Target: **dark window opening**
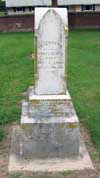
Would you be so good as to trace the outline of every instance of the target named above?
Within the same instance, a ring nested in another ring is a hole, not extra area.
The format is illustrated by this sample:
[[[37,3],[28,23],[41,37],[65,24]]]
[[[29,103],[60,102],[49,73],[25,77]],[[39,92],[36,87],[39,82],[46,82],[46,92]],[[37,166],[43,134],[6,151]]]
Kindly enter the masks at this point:
[[[16,12],[16,7],[13,8],[14,12]]]
[[[81,10],[84,11],[95,11],[95,5],[81,5]]]
[[[32,12],[30,11],[34,11],[34,7],[29,7],[29,11]]]
[[[18,12],[17,11],[19,12],[21,11],[25,12],[25,7],[15,7],[13,8],[14,12]]]
[[[23,12],[25,12],[25,7],[23,7]]]
[[[16,11],[23,11],[23,9],[24,8],[20,7],[15,8],[18,10]]]

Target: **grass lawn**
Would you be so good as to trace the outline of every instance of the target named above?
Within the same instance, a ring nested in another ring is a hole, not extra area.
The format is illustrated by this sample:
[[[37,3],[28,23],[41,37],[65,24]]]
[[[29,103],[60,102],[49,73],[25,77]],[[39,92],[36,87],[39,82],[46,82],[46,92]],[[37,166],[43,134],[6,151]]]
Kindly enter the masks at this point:
[[[78,30],[76,31],[70,31],[69,35],[68,48],[68,67],[67,65],[68,73],[68,87],[74,103],[76,110],[81,122],[88,128],[94,142],[99,149],[100,147],[100,30]],[[24,97],[22,92],[26,92],[29,86],[34,84],[33,76],[34,76],[33,64],[33,60],[31,56],[33,52],[33,33],[0,33],[0,122],[1,126],[0,131],[0,140],[3,136],[2,127],[7,123],[15,121],[20,122],[21,101]]]

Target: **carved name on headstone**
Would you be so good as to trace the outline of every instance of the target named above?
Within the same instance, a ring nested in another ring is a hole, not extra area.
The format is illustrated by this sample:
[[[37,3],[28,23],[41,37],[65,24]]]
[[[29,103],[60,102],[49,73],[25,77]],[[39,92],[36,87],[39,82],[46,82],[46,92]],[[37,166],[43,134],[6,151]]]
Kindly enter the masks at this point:
[[[37,66],[35,66],[37,69],[36,73],[35,88],[35,93],[40,95],[43,94],[47,95],[50,94],[65,94],[66,92],[66,86],[65,67],[66,67],[65,63],[66,59],[65,59],[66,37],[65,25],[62,19],[58,13],[54,10],[53,9],[49,10],[45,13],[40,21],[40,23],[37,30],[37,37],[36,35],[37,41]]]

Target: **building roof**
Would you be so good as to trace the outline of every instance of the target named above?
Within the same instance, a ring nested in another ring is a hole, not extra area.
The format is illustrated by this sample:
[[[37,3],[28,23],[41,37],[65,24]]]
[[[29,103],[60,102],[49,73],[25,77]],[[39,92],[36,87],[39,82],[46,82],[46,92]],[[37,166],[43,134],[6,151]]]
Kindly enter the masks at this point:
[[[5,0],[6,2],[6,7],[14,7],[29,6],[51,6],[52,2],[51,0]],[[100,0],[58,0],[58,5],[71,5],[86,4],[100,4]]]
[[[58,5],[74,5],[85,4],[89,5],[87,4],[100,4],[100,0],[58,0]]]
[[[15,7],[28,6],[51,6],[51,0],[5,0],[6,2],[6,7]]]

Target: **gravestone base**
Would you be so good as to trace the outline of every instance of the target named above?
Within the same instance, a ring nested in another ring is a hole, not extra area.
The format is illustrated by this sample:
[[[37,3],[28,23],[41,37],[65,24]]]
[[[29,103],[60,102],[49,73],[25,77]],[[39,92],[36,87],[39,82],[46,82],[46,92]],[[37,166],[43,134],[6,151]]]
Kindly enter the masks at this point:
[[[49,157],[44,159],[44,158],[39,159],[35,158],[33,158],[30,154],[26,156],[23,152],[23,146],[25,146],[30,149],[31,139],[30,137],[30,141],[24,139],[28,137],[23,132],[23,126],[14,126],[13,129],[12,134],[11,149],[9,159],[9,163],[8,168],[9,172],[19,171],[23,171],[42,172],[55,172],[71,170],[77,170],[90,169],[94,169],[88,153],[82,139],[80,139],[79,154],[75,157],[68,158],[64,157],[64,158],[59,157],[49,158]],[[24,144],[26,145],[23,145],[23,141],[21,142],[22,137],[23,138],[25,142]],[[44,149],[43,153],[45,151]]]
[[[80,169],[89,168],[93,168],[91,161],[84,145],[80,138],[79,121],[73,106],[70,95],[67,90],[66,95],[35,95],[33,86],[28,89],[28,102],[24,101],[22,105],[21,124],[13,128],[9,161],[9,171],[24,171],[22,170],[31,171],[58,171]]]
[[[62,158],[60,159],[67,158],[73,158],[78,156],[79,152],[79,130],[80,129],[76,128],[71,129],[67,123],[61,123],[43,123],[27,124],[23,124],[19,127],[17,127],[13,133],[12,142],[11,153],[15,154],[17,157],[21,157],[20,156],[25,159],[35,159]]]
[[[20,129],[21,127],[21,133],[23,133],[24,134],[19,136],[17,133],[19,139],[21,139],[16,142],[21,142],[22,148],[22,155],[24,158],[31,157],[34,159],[49,158],[54,158],[74,157],[78,155],[79,153],[80,136],[79,125],[79,121],[74,109],[70,96],[67,90],[66,95],[35,95],[33,86],[32,88],[31,86],[28,91],[28,102],[23,102],[22,107],[21,124]],[[17,144],[12,151],[12,152],[16,150],[17,146]]]

